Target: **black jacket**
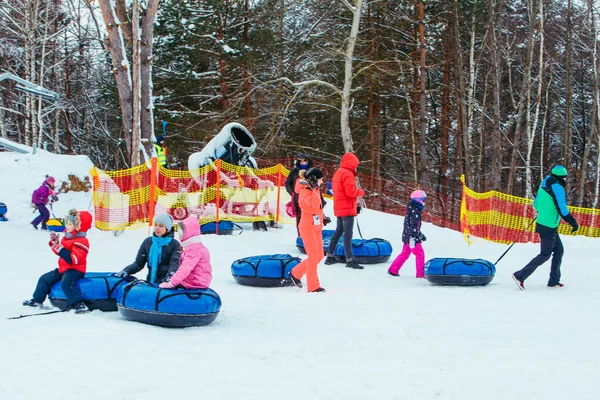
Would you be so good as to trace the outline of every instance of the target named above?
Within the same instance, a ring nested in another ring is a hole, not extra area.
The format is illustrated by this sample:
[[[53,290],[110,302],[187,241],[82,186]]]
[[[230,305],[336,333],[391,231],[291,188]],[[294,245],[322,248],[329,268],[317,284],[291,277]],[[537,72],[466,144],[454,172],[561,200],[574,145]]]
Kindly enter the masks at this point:
[[[421,222],[421,214],[423,207],[423,205],[416,201],[412,200],[407,207],[407,212],[404,221],[404,227],[403,231],[402,238],[403,243],[408,244],[411,238],[415,238],[415,243],[420,243],[422,242],[420,234]]]
[[[295,166],[290,172],[285,183],[286,191],[291,195],[294,193],[295,185],[297,178],[298,180],[300,169],[300,160],[296,160]],[[308,165],[307,169],[313,167],[313,162],[311,158],[307,157],[302,157],[308,159]]]
[[[175,238],[167,245],[162,248],[161,258],[156,275],[157,283],[162,282],[168,274],[172,275],[177,271],[180,261],[180,244]],[[152,237],[147,237],[142,243],[139,249],[135,261],[124,269],[127,273],[131,275],[136,273],[143,269],[147,264],[150,248],[152,244]],[[151,276],[150,269],[149,268],[146,280],[150,282]],[[172,237],[173,232],[169,233]]]

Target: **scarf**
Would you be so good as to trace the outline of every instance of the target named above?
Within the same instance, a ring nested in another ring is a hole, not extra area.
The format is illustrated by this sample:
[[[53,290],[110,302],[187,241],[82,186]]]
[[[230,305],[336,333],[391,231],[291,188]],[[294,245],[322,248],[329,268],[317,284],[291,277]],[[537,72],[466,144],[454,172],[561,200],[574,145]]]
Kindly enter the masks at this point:
[[[157,270],[161,260],[162,252],[162,247],[168,245],[172,240],[172,236],[162,237],[152,236],[152,244],[149,251],[148,261],[148,265],[150,269],[150,279],[151,283],[155,283],[156,281]]]
[[[69,240],[70,239],[78,238],[82,237],[86,237],[86,232],[76,232],[75,234],[72,232],[66,232],[65,234],[65,238]]]

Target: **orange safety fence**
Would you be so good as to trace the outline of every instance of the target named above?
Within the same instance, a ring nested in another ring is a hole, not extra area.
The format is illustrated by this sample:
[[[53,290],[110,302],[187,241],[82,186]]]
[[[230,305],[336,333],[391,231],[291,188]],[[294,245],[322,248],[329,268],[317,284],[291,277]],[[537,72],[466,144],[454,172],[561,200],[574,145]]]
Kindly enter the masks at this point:
[[[467,241],[473,236],[501,243],[517,242],[522,243],[540,241],[535,232],[535,224],[536,212],[533,206],[533,200],[514,196],[494,191],[478,193],[468,188],[465,184],[463,176],[463,191],[461,207],[461,216],[460,220],[461,230]],[[568,207],[571,213],[578,222],[580,227],[576,233],[572,233],[572,228],[562,220],[559,226],[559,233],[567,235],[582,235],[590,237],[600,237],[600,209],[595,209],[576,207]]]
[[[260,169],[236,166],[217,160],[213,163],[194,171],[176,170],[169,170],[157,165],[156,158],[134,168],[117,171],[103,171],[94,167],[91,171],[93,186],[93,197],[97,228],[103,230],[121,230],[131,227],[138,227],[150,224],[155,214],[168,213],[176,220],[181,220],[190,215],[196,215],[201,223],[223,220],[238,222],[273,221],[280,223],[294,223],[295,219],[288,216],[285,211],[285,205],[291,198],[285,189],[285,179],[290,172],[281,165]]]

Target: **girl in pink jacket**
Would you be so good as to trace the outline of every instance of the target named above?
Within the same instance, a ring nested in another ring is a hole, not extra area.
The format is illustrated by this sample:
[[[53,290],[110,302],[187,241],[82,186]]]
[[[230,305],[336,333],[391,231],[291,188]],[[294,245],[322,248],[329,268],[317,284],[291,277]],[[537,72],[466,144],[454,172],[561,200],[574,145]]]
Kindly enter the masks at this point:
[[[178,223],[178,232],[180,236],[183,249],[181,254],[179,267],[169,281],[161,283],[158,287],[171,289],[180,286],[186,289],[201,289],[208,288],[212,279],[212,270],[210,262],[210,255],[208,249],[202,244],[200,234],[200,227],[197,218],[190,216]]]

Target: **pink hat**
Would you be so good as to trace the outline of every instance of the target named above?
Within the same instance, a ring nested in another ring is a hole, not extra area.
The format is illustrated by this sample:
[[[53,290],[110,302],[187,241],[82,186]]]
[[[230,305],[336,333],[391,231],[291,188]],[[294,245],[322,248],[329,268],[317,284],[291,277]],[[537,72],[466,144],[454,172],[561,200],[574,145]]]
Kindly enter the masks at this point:
[[[47,175],[46,176],[46,182],[52,184],[56,183],[55,182],[55,178],[51,176]]]
[[[416,190],[411,193],[411,199],[414,200],[415,200],[423,204],[427,196],[425,192],[422,190]]]

